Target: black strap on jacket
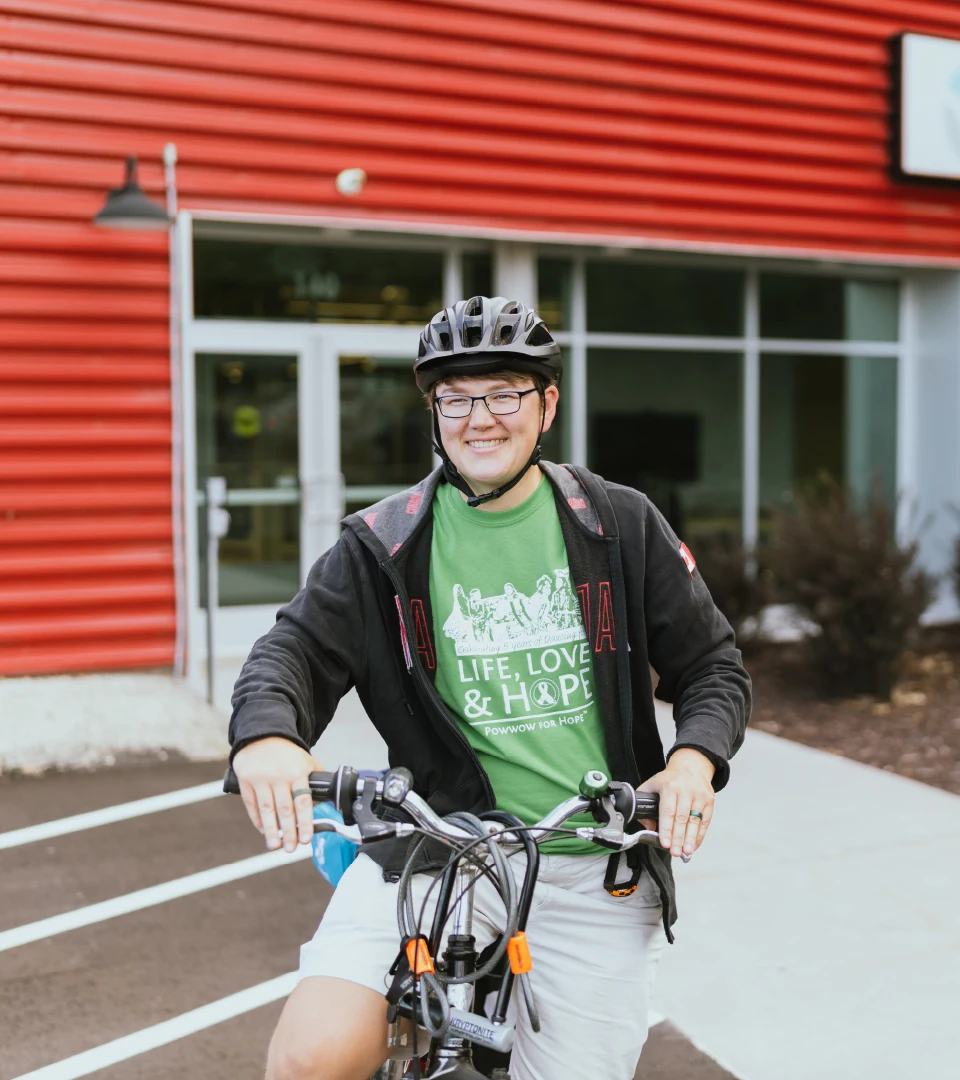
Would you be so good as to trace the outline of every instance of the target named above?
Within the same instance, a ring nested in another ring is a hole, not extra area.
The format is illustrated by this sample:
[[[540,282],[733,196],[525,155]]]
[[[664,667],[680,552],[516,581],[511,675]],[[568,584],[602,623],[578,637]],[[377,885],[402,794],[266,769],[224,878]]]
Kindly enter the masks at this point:
[[[631,875],[621,882],[616,881],[623,852],[614,852],[609,856],[604,881],[604,890],[614,897],[626,897],[636,892],[642,872],[639,850],[632,848],[626,852],[626,862]],[[618,534],[618,525],[615,513],[606,492],[601,485],[596,483],[592,475],[574,465],[564,466],[578,481],[590,497],[597,513],[604,535],[609,536]]]
[[[636,892],[642,872],[642,866],[637,848],[631,848],[626,853],[627,868],[631,870],[631,876],[623,881],[617,882],[617,878],[622,852],[614,852],[609,856],[604,882],[604,889],[613,897],[624,897],[629,896]]]
[[[619,535],[619,526],[615,512],[608,496],[601,483],[597,483],[597,478],[587,470],[575,465],[567,464],[562,466],[576,479],[587,493],[592,501],[605,536]]]

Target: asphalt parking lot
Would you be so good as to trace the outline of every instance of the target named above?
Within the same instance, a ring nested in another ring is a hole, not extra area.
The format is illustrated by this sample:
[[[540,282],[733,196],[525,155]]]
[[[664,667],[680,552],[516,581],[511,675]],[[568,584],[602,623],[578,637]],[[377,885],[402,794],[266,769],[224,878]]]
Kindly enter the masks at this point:
[[[307,859],[265,853],[262,841],[249,824],[239,799],[215,796],[213,785],[222,777],[223,765],[168,761],[85,773],[54,774],[39,778],[0,778],[0,1080],[72,1080],[83,1075],[102,1080],[159,1080],[179,1076],[219,1080],[261,1080],[267,1043],[296,967],[300,943],[312,935],[331,892]],[[636,1077],[646,1080],[730,1080],[730,1076],[667,1021],[654,1025]],[[159,795],[164,808],[129,816],[110,808]],[[69,822],[75,815],[94,812],[122,820]]]

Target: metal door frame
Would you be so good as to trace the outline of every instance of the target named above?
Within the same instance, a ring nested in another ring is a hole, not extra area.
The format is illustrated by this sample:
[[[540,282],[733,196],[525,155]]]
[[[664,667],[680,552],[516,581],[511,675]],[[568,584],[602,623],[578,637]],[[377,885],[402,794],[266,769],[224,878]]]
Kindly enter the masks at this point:
[[[182,382],[183,404],[183,456],[185,504],[186,589],[188,618],[187,677],[197,678],[205,662],[205,610],[200,607],[199,515],[196,495],[197,447],[196,354],[205,353],[295,356],[298,367],[298,425],[300,497],[300,579],[302,585],[313,562],[338,538],[344,500],[340,467],[339,362],[340,354],[405,355],[415,356],[419,327],[375,324],[326,325],[238,320],[192,320],[184,342]],[[233,606],[224,610],[218,622],[217,659],[243,659],[253,642],[273,625],[278,604]]]

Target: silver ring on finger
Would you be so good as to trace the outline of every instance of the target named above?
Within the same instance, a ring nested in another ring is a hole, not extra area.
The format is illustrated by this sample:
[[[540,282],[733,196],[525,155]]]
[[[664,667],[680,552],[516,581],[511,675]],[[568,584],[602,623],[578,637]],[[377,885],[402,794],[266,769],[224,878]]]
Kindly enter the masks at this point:
[[[689,818],[694,819],[701,821],[703,820],[703,813],[692,809],[689,813]]]
[[[295,799],[303,795],[308,795],[312,796],[312,790],[309,788],[298,788],[292,790],[291,795],[293,799]]]

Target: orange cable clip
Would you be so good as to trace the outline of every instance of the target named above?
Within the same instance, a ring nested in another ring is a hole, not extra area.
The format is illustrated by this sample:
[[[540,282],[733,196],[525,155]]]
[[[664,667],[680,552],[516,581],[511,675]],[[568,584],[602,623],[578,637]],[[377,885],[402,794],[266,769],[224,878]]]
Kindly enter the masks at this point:
[[[617,897],[625,897],[634,894],[637,890],[637,885],[626,885],[623,887],[610,890],[610,895]]]
[[[435,973],[434,965],[430,955],[426,939],[422,936],[409,940],[406,945],[406,953],[411,972],[416,976]]]
[[[509,940],[507,949],[511,970],[514,974],[528,973],[532,968],[532,961],[525,933],[520,931]]]

